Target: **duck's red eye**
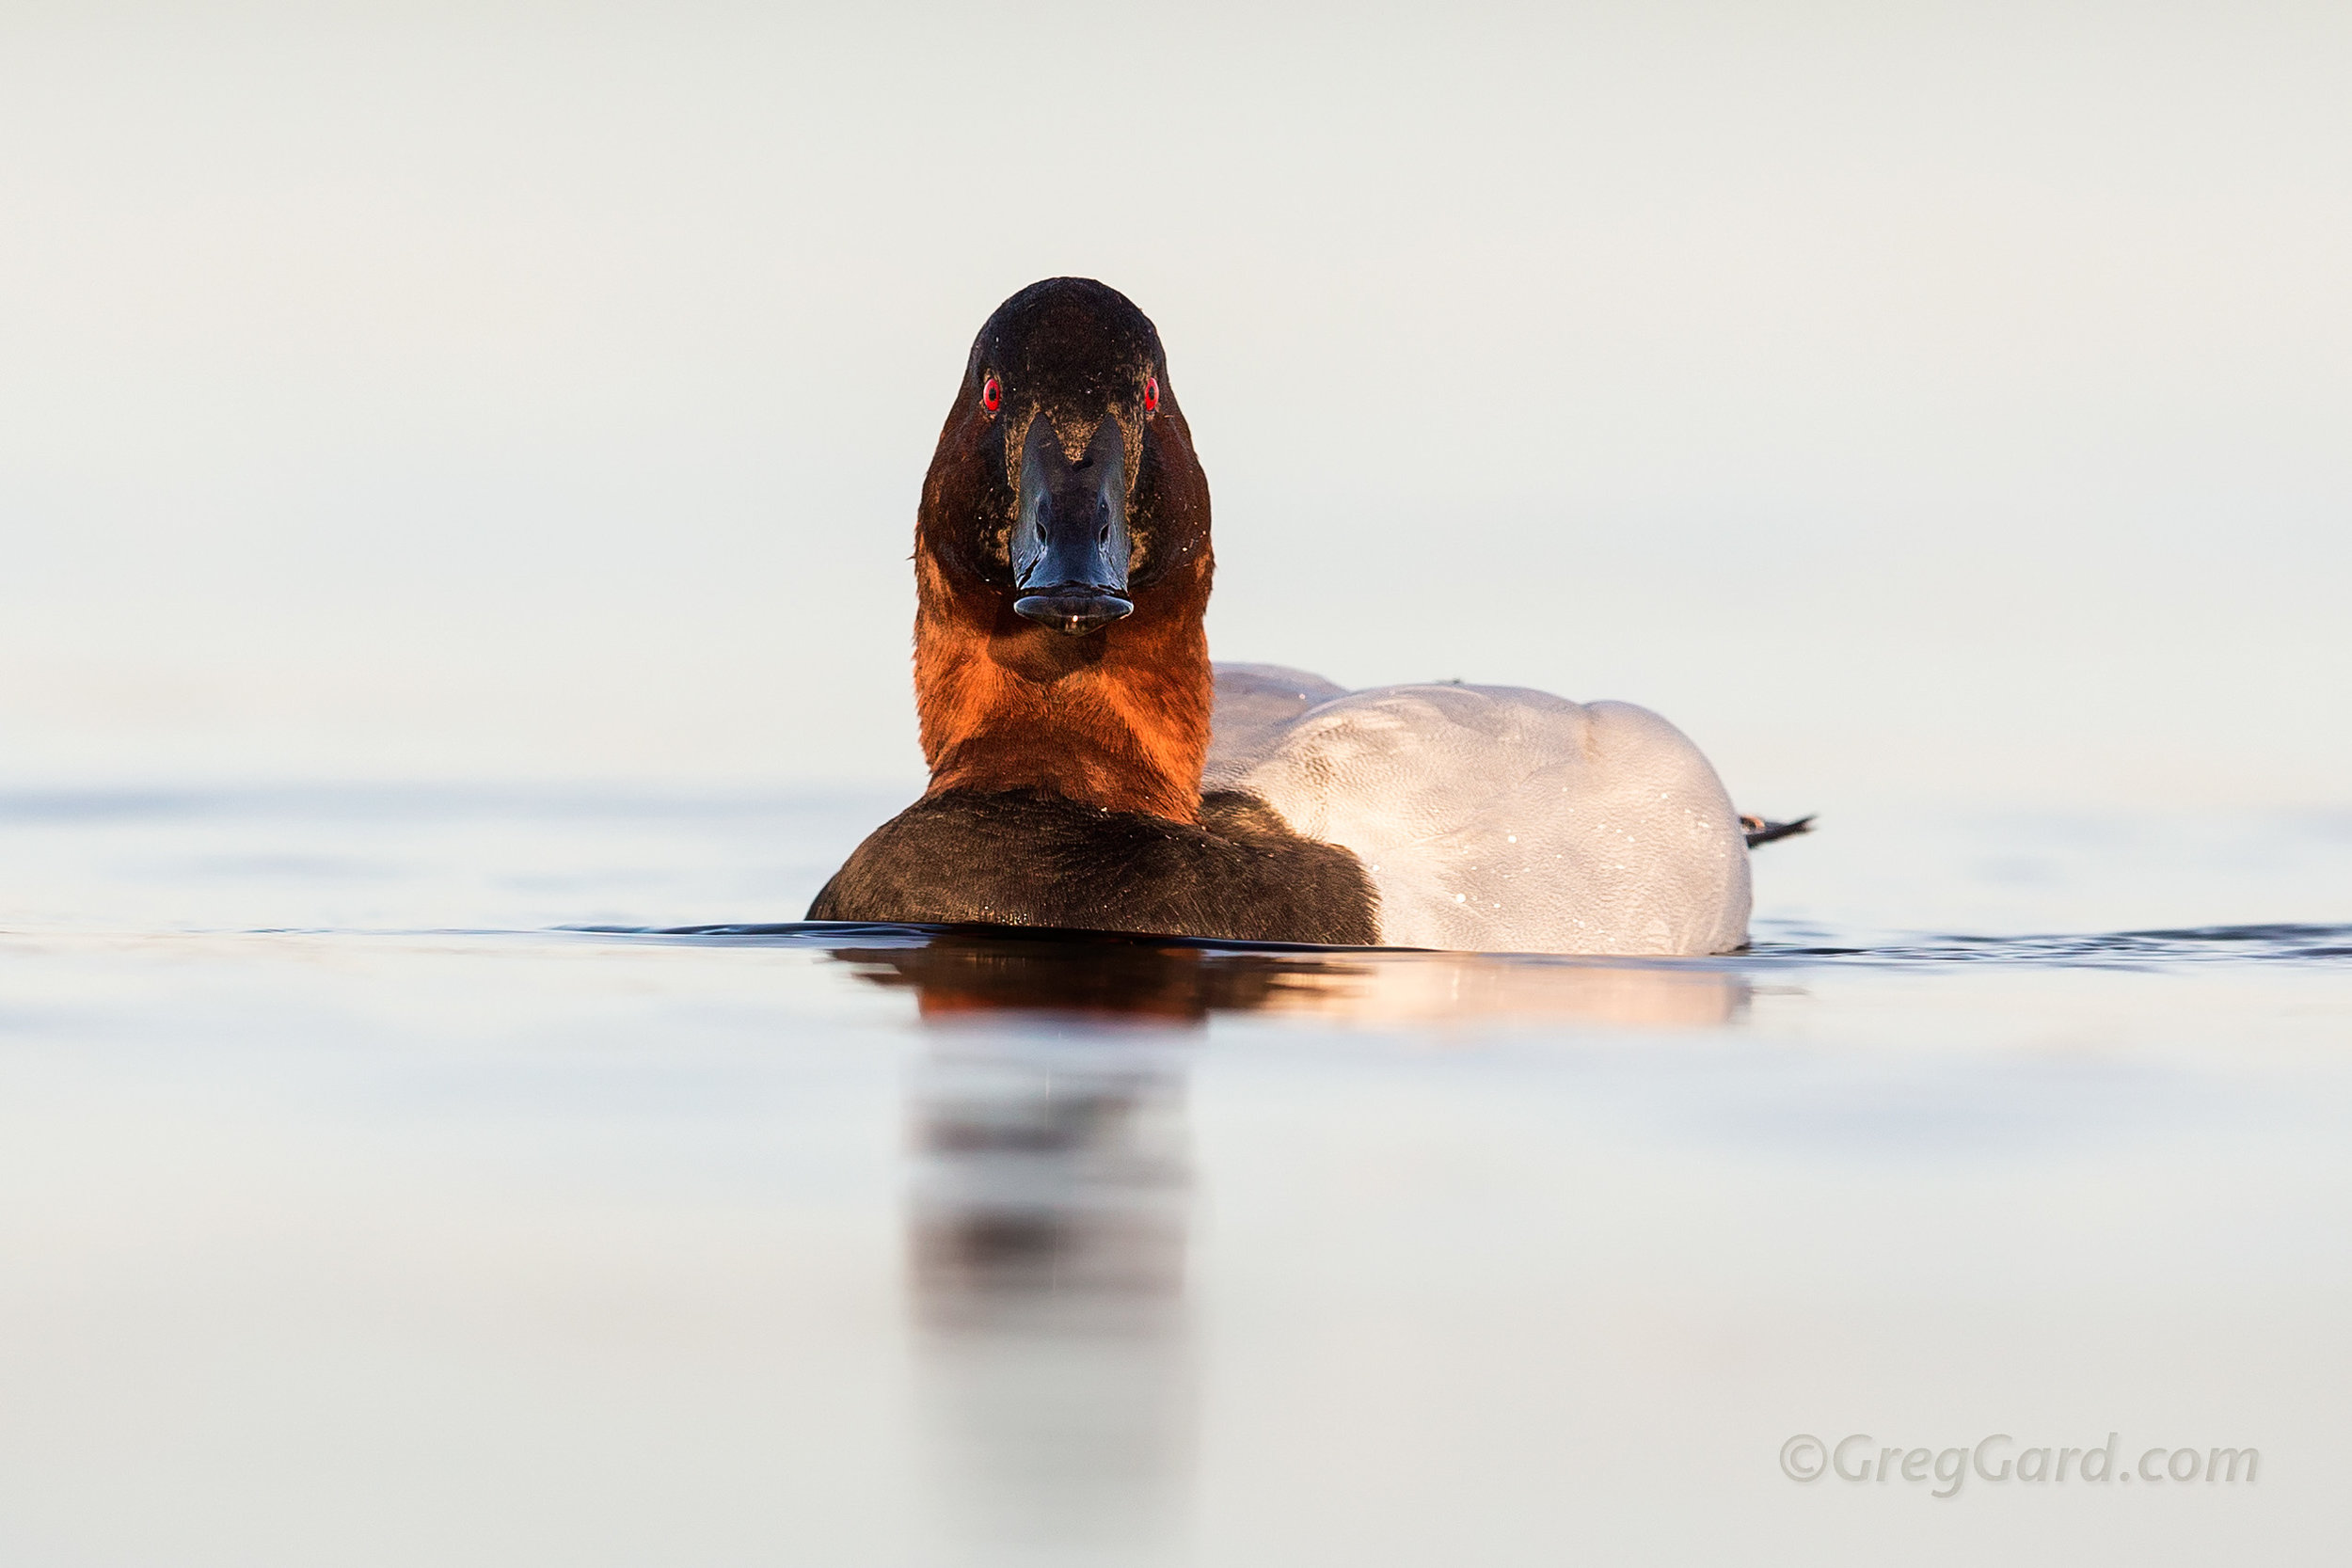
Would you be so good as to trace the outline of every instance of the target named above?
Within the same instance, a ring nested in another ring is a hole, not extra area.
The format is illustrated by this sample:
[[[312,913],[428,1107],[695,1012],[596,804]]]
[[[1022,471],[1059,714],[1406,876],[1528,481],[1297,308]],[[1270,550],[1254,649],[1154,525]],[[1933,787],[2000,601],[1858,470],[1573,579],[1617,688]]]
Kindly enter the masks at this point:
[[[1148,415],[1155,412],[1160,401],[1160,391],[1157,380],[1155,376],[1147,379],[1143,396],[1143,406]]]
[[[1001,385],[997,378],[991,376],[985,380],[981,392],[981,401],[984,408],[992,414],[1000,408],[1003,401]]]

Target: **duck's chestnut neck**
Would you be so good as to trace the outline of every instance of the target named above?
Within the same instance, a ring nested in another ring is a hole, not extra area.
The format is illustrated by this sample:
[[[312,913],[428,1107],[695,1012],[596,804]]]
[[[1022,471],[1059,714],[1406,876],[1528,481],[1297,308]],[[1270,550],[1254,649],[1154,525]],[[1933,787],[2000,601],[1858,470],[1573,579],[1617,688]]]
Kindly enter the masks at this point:
[[[1136,594],[1135,613],[1083,636],[1070,636],[1020,616],[1006,593],[984,584],[957,583],[936,559],[918,549],[915,673],[922,742],[931,772],[930,791],[1034,791],[1120,812],[1197,821],[1201,772],[1209,739],[1212,679],[1202,617],[1212,568],[1206,549],[1182,573]]]

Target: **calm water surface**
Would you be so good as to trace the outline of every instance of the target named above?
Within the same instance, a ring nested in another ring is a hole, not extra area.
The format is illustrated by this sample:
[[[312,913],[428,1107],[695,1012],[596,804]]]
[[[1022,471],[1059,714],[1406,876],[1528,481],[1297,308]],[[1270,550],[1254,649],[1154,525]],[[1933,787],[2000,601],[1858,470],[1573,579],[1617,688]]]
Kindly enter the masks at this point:
[[[1756,949],[1726,959],[1650,962],[1265,948],[786,924],[887,800],[393,789],[16,795],[0,805],[0,1533],[8,1564],[2078,1562],[2340,1561],[2352,1485],[2352,819],[1884,816],[1761,852]],[[1936,1479],[1937,1455],[1986,1440],[1989,1469],[2036,1449],[2104,1449],[2132,1480]],[[1887,1476],[1808,1481],[1807,1435]],[[2203,1478],[2223,1448],[2260,1450],[2252,1481]]]

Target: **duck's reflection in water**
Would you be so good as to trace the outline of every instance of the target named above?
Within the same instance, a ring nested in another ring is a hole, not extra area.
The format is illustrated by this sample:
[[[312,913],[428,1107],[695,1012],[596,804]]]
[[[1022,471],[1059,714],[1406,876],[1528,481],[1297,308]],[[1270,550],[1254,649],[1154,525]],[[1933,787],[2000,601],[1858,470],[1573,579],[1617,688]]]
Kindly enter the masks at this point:
[[[915,1165],[906,1224],[919,1385],[947,1481],[942,1499],[972,1560],[1120,1562],[1174,1557],[1181,1538],[1191,1433],[1190,1358],[1183,1295],[1190,1182],[1184,1096],[1188,1034],[1232,988],[1200,965],[1131,945],[947,940],[914,949],[839,952],[879,983],[914,988],[930,1036],[909,1085],[911,1135]]]
[[[910,1083],[909,1110],[915,1170],[906,1224],[919,1381],[942,1450],[962,1549],[978,1560],[1136,1562],[1179,1555],[1192,1438],[1192,1360],[1184,1298],[1190,1189],[1185,1077],[1192,1036],[1214,1012],[1311,1011],[1360,1021],[1421,1022],[1504,1014],[1620,1024],[1707,1025],[1736,1018],[1747,992],[1736,975],[1713,969],[1523,962],[1461,955],[1246,951],[1127,941],[952,935],[912,945],[836,948],[869,981],[914,990],[930,1037]]]
[[[1319,1015],[1338,1022],[1422,1025],[1509,1021],[1575,1022],[1629,1027],[1709,1027],[1740,1021],[1753,990],[1735,965],[1719,961],[1576,958],[1375,949],[1278,949],[1064,933],[1026,935],[965,928],[893,947],[842,945],[832,952],[879,984],[914,988],[927,1022],[947,1023],[1027,1014],[1043,1022],[1100,1022],[1197,1025],[1214,1012],[1266,1012]]]

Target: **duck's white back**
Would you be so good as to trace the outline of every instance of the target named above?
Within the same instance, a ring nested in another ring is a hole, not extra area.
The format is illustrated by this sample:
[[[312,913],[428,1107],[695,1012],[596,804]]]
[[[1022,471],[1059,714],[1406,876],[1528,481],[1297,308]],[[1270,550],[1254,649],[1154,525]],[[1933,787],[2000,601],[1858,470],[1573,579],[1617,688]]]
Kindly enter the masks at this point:
[[[1203,787],[1248,790],[1273,806],[1299,834],[1346,847],[1362,861],[1380,895],[1382,940],[1392,944],[1454,949],[1680,956],[1729,951],[1744,943],[1751,896],[1745,835],[1717,775],[1694,745],[1665,721],[1639,706],[1611,702],[1581,705],[1530,689],[1456,685],[1398,686],[1349,692],[1323,679],[1273,665],[1217,665],[1213,738]]]

